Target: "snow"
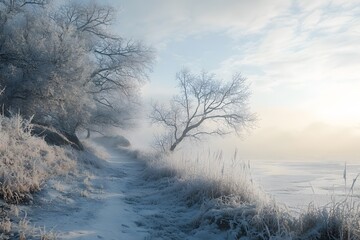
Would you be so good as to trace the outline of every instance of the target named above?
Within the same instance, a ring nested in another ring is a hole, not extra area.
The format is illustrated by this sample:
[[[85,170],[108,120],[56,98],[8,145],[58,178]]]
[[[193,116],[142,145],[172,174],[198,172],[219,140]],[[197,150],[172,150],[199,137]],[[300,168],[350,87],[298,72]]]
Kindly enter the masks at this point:
[[[66,233],[62,234],[62,238],[67,239],[125,239],[140,239],[144,238],[146,231],[138,227],[135,223],[139,218],[132,207],[125,202],[126,195],[123,193],[129,180],[128,176],[124,177],[103,177],[102,181],[106,181],[106,191],[102,195],[100,199],[103,203],[99,206],[90,206],[95,211],[94,215],[83,226],[79,226],[77,231],[75,228]],[[110,163],[114,170],[121,168],[119,167],[127,168],[129,175],[134,168],[129,166],[135,163],[125,162],[126,158],[118,158],[115,160],[123,160],[121,161],[115,161]]]
[[[95,143],[109,156],[102,168],[84,170],[84,178],[74,183],[74,178],[70,177],[58,182],[49,182],[49,186],[55,186],[41,193],[35,200],[36,205],[29,206],[27,210],[29,218],[33,224],[57,233],[58,239],[85,239],[89,240],[100,239],[192,239],[234,239],[233,232],[221,231],[214,222],[196,222],[200,219],[204,220],[203,214],[217,214],[215,209],[208,213],[206,209],[206,204],[189,204],[184,197],[183,185],[177,182],[176,178],[167,177],[157,178],[146,177],[145,164],[141,161],[130,150],[124,150],[117,144],[109,144],[109,139],[104,139]],[[308,163],[259,161],[251,163],[253,179],[263,186],[264,190],[275,197],[278,201],[294,208],[307,206],[312,200],[321,205],[330,201],[331,191],[341,195],[343,190],[342,177],[343,163]],[[348,170],[350,175],[360,169],[359,165],[353,164]]]
[[[140,217],[135,211],[133,204],[129,204],[126,200],[128,197],[129,184],[137,178],[144,166],[138,161],[134,161],[131,157],[124,154],[120,154],[109,148],[108,150],[112,157],[106,162],[108,163],[103,169],[97,170],[96,174],[91,176],[90,184],[97,187],[85,197],[78,197],[75,193],[70,193],[69,200],[65,200],[59,193],[48,191],[43,197],[43,199],[49,199],[50,194],[52,201],[47,202],[42,201],[40,206],[33,208],[30,216],[34,216],[32,222],[39,226],[46,226],[46,229],[53,229],[57,232],[60,239],[85,239],[89,240],[96,239],[143,239],[147,234],[147,230],[137,225],[136,222],[140,221]]]
[[[105,167],[88,176],[87,184],[91,185],[86,196],[80,197],[78,192],[85,191],[80,189],[74,190],[81,187],[82,183],[74,184],[70,178],[64,183],[53,184],[59,190],[47,189],[34,201],[39,203],[28,208],[29,218],[34,225],[56,232],[59,239],[85,239],[89,240],[98,239],[186,239],[202,239],[206,236],[212,239],[223,239],[221,233],[214,233],[214,231],[192,232],[189,226],[193,220],[200,212],[200,208],[195,206],[189,207],[177,194],[178,190],[169,179],[165,178],[155,181],[147,181],[144,177],[143,172],[145,165],[131,154],[125,151],[120,151],[115,148],[107,145],[105,148],[110,156]]]

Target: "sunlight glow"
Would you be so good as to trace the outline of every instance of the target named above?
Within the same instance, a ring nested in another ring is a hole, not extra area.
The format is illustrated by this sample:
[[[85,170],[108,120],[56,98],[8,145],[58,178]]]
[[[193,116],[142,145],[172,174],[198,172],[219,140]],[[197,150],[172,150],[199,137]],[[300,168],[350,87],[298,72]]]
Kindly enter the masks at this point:
[[[356,125],[360,124],[360,108],[358,104],[360,101],[360,96],[357,91],[358,89],[356,85],[346,86],[337,85],[330,88],[325,92],[324,91],[320,94],[318,98],[314,100],[312,107],[310,106],[313,110],[315,114],[319,119],[323,121],[331,124],[350,125]]]

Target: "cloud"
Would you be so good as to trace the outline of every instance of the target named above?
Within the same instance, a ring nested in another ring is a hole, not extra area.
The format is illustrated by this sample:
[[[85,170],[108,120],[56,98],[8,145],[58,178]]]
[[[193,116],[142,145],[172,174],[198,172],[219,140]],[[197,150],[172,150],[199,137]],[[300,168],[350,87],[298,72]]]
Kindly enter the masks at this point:
[[[322,8],[320,9],[326,8],[339,9],[343,10],[348,9],[352,9],[359,4],[357,0],[315,0],[317,1],[311,0],[296,0],[294,1],[293,1],[298,8],[299,8],[301,12],[310,12]]]
[[[243,44],[239,42],[237,53],[224,60],[216,71],[220,76],[241,70],[252,83],[256,105],[271,105],[273,106],[294,104],[290,107],[300,107],[312,112],[315,118],[319,118],[323,121],[334,124],[353,124],[360,121],[360,112],[357,105],[360,100],[360,96],[357,92],[360,87],[360,82],[359,78],[360,72],[358,65],[360,61],[360,44],[359,40],[360,4],[354,5],[352,1],[326,3],[319,1],[311,1],[300,6],[301,11],[293,12],[289,15],[285,14],[273,19],[256,37],[256,41],[251,44]]]
[[[219,1],[215,0],[201,1],[197,1],[185,0],[181,1],[171,0],[167,1],[159,0],[152,0],[146,1],[135,0],[131,1],[116,1],[117,8],[121,9],[120,19],[122,31],[127,34],[144,38],[153,43],[183,38],[195,34],[201,34],[207,32],[228,32],[228,34],[242,32],[254,32],[259,30],[266,26],[270,20],[281,12],[286,10],[292,2],[280,0],[275,0],[270,4],[265,0],[256,0],[252,1],[238,0],[229,0]]]
[[[174,0],[124,0],[120,1],[108,0],[116,5],[120,10],[118,30],[125,36],[144,40],[160,50],[160,56],[164,57],[162,65],[157,68],[162,71],[174,71],[165,76],[174,74],[180,62],[195,68],[206,64],[211,59],[220,59],[214,70],[222,79],[229,79],[234,72],[242,72],[252,84],[253,93],[252,104],[262,120],[259,128],[250,137],[239,145],[246,156],[260,158],[332,158],[337,157],[352,158],[359,157],[358,145],[360,138],[355,125],[360,122],[360,94],[357,93],[360,88],[360,69],[357,65],[360,61],[360,3],[356,0],[276,0],[272,1],[262,0],[247,1],[243,0],[206,1]],[[224,52],[223,40],[203,43],[214,51],[205,59],[203,54],[196,54],[191,41],[195,38],[206,41],[216,34],[231,39],[232,47],[230,53],[224,56],[215,52]],[[157,96],[167,91],[161,87],[166,85],[159,79],[164,76],[159,74],[158,83],[144,90],[145,93],[152,93]],[[231,143],[225,140],[220,144],[224,146]],[[181,49],[179,42],[187,42]]]
[[[356,65],[360,56],[355,52],[360,52],[360,45],[358,38],[360,31],[359,5],[354,1],[348,1],[276,0],[270,4],[265,0],[246,1],[232,0],[219,1],[213,0],[206,1],[174,0],[124,1],[107,0],[114,3],[120,10],[118,29],[126,35],[139,39],[144,39],[158,49],[166,51],[167,42],[186,41],[191,35],[216,34],[222,34],[234,39],[234,53],[221,61],[216,72],[228,78],[235,72],[244,69],[246,76],[254,82],[254,87],[269,92],[278,86],[294,88],[306,87],[311,83],[325,81],[337,81],[341,79],[355,79],[358,74]],[[189,59],[188,65],[202,65],[193,63],[190,57],[182,56]],[[221,52],[221,46],[213,46],[218,47]]]

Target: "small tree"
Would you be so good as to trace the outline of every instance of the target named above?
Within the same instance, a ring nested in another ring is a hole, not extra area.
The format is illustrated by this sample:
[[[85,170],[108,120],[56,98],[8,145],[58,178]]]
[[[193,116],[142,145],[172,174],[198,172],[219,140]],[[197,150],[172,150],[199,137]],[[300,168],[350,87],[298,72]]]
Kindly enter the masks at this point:
[[[186,70],[183,70],[176,75],[180,94],[174,96],[170,102],[169,106],[154,104],[150,118],[154,124],[158,124],[166,128],[166,132],[162,137],[157,139],[157,144],[163,148],[172,151],[186,138],[200,139],[203,135],[225,135],[234,131],[238,133],[245,128],[249,127],[255,120],[255,115],[249,112],[248,101],[250,94],[249,87],[244,78],[239,74],[234,75],[230,82],[224,82],[215,78],[215,75],[206,73],[198,75],[193,74]]]

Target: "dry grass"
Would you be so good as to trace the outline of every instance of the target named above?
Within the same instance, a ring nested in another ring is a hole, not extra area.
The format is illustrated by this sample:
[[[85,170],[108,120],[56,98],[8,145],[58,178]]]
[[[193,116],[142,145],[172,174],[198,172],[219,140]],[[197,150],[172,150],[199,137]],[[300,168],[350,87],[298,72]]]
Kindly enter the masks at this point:
[[[350,188],[348,198],[340,202],[334,201],[323,207],[316,207],[312,204],[298,216],[293,215],[285,206],[280,206],[260,190],[252,181],[249,164],[238,160],[236,152],[230,161],[225,161],[220,153],[213,154],[209,152],[205,154],[201,154],[196,157],[192,156],[187,158],[182,156],[161,156],[145,159],[148,167],[144,174],[146,178],[155,180],[167,178],[174,183],[178,196],[182,196],[187,204],[191,206],[198,205],[203,212],[190,223],[193,229],[207,229],[207,226],[215,226],[221,231],[225,231],[229,239],[297,239],[301,240],[314,239],[324,240],[331,239],[355,240],[360,238],[360,203],[350,194],[354,190]]]
[[[182,190],[189,204],[195,204],[205,198],[210,199],[225,198],[229,196],[237,196],[237,201],[252,203],[262,203],[268,200],[267,196],[260,189],[252,180],[250,172],[250,163],[238,160],[237,152],[235,152],[230,161],[225,161],[221,152],[213,153],[209,151],[203,154],[200,154],[195,157],[187,157],[183,155],[179,156],[164,156],[158,155],[154,158],[147,159],[147,168],[144,173],[145,178],[152,179],[162,178],[166,177],[170,178],[175,177],[182,186]]]
[[[308,209],[300,215],[297,226],[298,228],[298,234],[304,239],[318,239],[322,240],[329,239],[360,239],[360,204],[358,201],[354,201],[347,199],[347,200],[336,202],[334,201],[320,208],[310,204]]]
[[[86,139],[83,139],[82,142],[85,147],[87,151],[91,152],[93,155],[100,159],[105,160],[109,159],[111,157],[110,155],[103,146],[97,145],[90,140]]]
[[[29,238],[42,239],[56,239],[56,234],[52,232],[47,232],[43,229],[35,228],[30,225],[25,213],[20,213],[18,206],[9,204],[17,204],[26,202],[32,199],[32,194],[41,190],[47,180],[60,176],[64,176],[76,169],[76,161],[77,157],[75,153],[72,149],[66,149],[54,146],[50,146],[41,138],[31,135],[31,125],[30,120],[25,120],[19,116],[8,118],[0,115],[0,196],[5,202],[0,207],[0,239],[17,239],[24,240]]]
[[[73,158],[71,150],[67,150],[59,147],[50,146],[41,138],[30,135],[31,126],[30,121],[25,120],[18,116],[11,118],[0,116],[0,195],[6,202],[17,203],[31,199],[31,193],[35,192],[40,190],[47,179],[61,175],[67,174],[71,169],[75,169],[76,164]]]

